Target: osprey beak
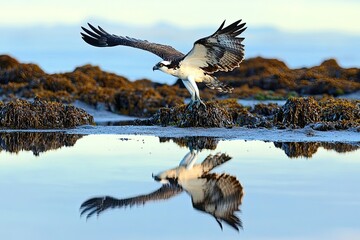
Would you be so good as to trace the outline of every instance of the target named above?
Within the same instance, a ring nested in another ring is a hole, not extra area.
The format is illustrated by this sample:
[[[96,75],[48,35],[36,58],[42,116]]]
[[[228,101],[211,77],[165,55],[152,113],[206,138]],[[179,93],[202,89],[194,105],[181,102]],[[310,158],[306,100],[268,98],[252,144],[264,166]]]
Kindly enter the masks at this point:
[[[156,64],[153,68],[153,71],[160,69],[159,68]]]

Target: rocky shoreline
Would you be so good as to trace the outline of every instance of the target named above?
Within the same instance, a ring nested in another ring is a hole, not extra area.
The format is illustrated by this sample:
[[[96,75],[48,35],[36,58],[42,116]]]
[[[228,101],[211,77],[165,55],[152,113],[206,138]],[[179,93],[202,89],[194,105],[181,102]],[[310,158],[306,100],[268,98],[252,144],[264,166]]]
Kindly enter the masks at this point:
[[[132,124],[189,127],[227,127],[242,126],[252,128],[301,128],[308,126],[315,130],[334,130],[353,129],[360,132],[360,100],[354,100],[334,98],[346,94],[360,91],[360,69],[356,68],[343,69],[334,60],[330,59],[315,67],[298,69],[290,69],[281,61],[274,59],[255,58],[244,61],[240,68],[230,73],[218,75],[218,78],[234,87],[234,93],[224,95],[200,85],[201,95],[206,102],[206,108],[201,106],[190,109],[184,103],[189,94],[179,81],[172,85],[161,84],[144,79],[132,82],[124,77],[102,71],[99,67],[88,65],[78,67],[72,72],[56,74],[47,74],[38,65],[20,63],[15,59],[7,55],[0,55],[0,92],[3,100],[0,104],[0,127],[14,129],[27,129],[72,128],[80,125],[94,124],[93,117],[81,109],[70,105],[75,101],[82,101],[96,108],[102,107],[109,111],[125,115],[148,118],[144,120],[136,120]],[[284,107],[276,104],[258,104],[253,107],[244,107],[238,103],[237,98],[266,99],[288,99]],[[302,97],[310,94],[315,97]]]
[[[352,129],[360,132],[360,100],[337,99],[331,98],[316,100],[311,97],[293,97],[288,99],[285,105],[280,107],[276,104],[258,104],[251,108],[242,106],[234,99],[208,102],[206,108],[201,106],[189,109],[184,105],[171,108],[162,108],[153,116],[147,120],[137,120],[137,124],[185,127],[225,127],[229,128],[237,126],[252,128],[275,128],[282,129],[289,128],[294,129],[309,126],[313,129],[319,131]]]

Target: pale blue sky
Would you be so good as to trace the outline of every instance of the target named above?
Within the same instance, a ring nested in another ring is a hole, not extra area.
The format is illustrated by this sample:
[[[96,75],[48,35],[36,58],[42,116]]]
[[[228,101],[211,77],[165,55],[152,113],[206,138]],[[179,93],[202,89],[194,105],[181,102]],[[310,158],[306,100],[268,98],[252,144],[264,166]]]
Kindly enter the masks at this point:
[[[174,1],[146,0],[123,1],[97,0],[80,1],[68,0],[57,1],[39,0],[13,0],[1,3],[0,26],[37,25],[79,24],[87,20],[96,18],[114,22],[141,25],[150,25],[160,22],[169,22],[183,27],[209,26],[218,25],[223,20],[234,21],[240,18],[244,19],[250,26],[270,26],[287,31],[340,31],[360,35],[360,30],[358,24],[360,20],[360,1],[356,0],[299,0],[295,1],[281,0],[264,1],[260,0],[243,1],[237,0],[205,1],[183,0]]]

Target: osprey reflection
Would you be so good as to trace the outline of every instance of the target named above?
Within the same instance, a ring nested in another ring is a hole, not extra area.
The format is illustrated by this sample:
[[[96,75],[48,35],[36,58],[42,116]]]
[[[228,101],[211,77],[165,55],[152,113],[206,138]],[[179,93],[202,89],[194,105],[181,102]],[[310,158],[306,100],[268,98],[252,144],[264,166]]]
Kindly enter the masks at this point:
[[[222,152],[215,155],[209,155],[203,160],[201,164],[195,164],[198,157],[198,150],[190,149],[189,153],[187,153],[177,167],[161,172],[152,177],[163,184],[159,189],[151,193],[139,195],[134,197],[119,199],[109,196],[102,196],[89,199],[80,206],[81,214],[88,218],[94,215],[99,215],[107,209],[131,207],[135,205],[143,205],[148,202],[165,200],[175,196],[185,191],[191,198],[193,207],[196,209],[213,216],[222,230],[222,221],[237,230],[242,227],[242,223],[238,216],[236,216],[236,212],[240,211],[239,206],[241,205],[243,194],[243,188],[239,181],[233,176],[226,174],[210,173],[214,168],[223,164],[232,158]]]

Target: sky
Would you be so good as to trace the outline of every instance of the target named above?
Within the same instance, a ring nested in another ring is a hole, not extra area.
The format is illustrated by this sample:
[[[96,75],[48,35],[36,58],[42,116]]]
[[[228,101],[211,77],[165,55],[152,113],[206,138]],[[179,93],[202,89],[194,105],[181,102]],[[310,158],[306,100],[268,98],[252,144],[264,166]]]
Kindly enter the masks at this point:
[[[360,20],[360,1],[356,0],[299,0],[295,1],[283,0],[274,0],[270,1],[258,0],[245,1],[235,0],[207,1],[182,0],[176,1],[144,0],[128,1],[90,0],[86,1],[64,0],[59,1],[37,0],[14,0],[10,1],[0,0],[5,2],[1,3],[0,26],[50,25],[69,24],[78,24],[90,19],[102,19],[107,21],[140,25],[151,25],[161,22],[167,22],[182,27],[214,26],[219,24],[225,19],[232,21],[242,18],[250,26],[267,26],[290,32],[315,31],[339,31],[346,33],[360,35],[360,28],[358,24]]]
[[[226,18],[228,24],[241,18],[248,28],[244,33],[245,59],[259,56],[267,58],[276,58],[284,62],[291,68],[309,67],[320,64],[326,59],[335,58],[342,67],[360,67],[360,28],[358,24],[360,20],[360,0],[274,0],[270,1],[258,0],[221,0],[217,1],[181,0],[176,1],[144,0],[127,1],[121,0],[90,0],[86,1],[66,0],[14,0],[8,1],[0,0],[1,7],[0,22],[0,54],[8,54],[22,62],[37,63],[46,73],[71,72],[75,67],[86,64],[99,65],[103,70],[126,76],[132,80],[145,78],[159,82],[172,84],[176,79],[163,73],[150,70],[160,58],[146,52],[123,47],[100,49],[85,44],[80,37],[80,26],[86,26],[87,22],[101,26],[109,32],[119,35],[125,35],[154,42],[170,45],[185,53],[190,50],[195,40],[207,36],[215,31]]]

